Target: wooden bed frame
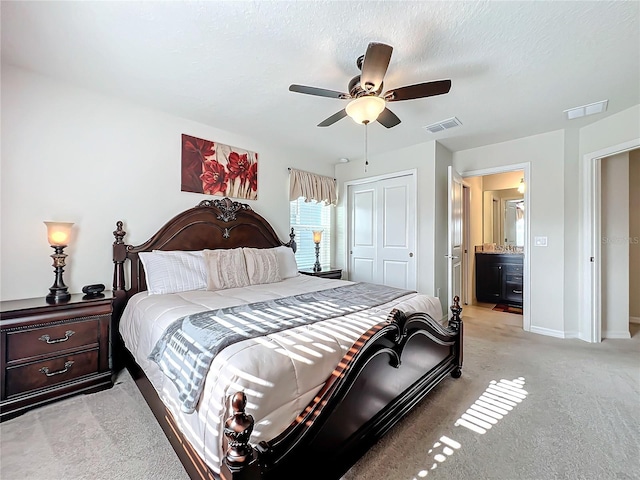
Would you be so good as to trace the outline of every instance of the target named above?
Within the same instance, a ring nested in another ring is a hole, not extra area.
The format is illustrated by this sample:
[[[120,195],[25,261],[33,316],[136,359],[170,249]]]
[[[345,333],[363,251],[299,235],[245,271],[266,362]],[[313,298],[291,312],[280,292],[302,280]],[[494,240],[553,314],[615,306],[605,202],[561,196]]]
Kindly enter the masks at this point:
[[[447,328],[424,313],[405,314],[393,309],[385,323],[374,326],[353,345],[314,399],[284,432],[272,440],[253,446],[249,443],[254,419],[243,410],[247,400],[242,392],[237,392],[232,400],[233,413],[225,424],[226,454],[219,476],[209,468],[178,429],[176,423],[143,372],[123,345],[119,334],[114,335],[113,355],[116,366],[125,364],[191,478],[247,480],[313,478],[328,480],[338,478],[381,437],[397,423],[446,376],[460,377],[463,357],[463,327],[460,315],[461,309],[456,296]],[[114,233],[113,256],[114,332],[118,332],[119,320],[129,297],[147,288],[139,253],[154,250],[196,250],[241,247],[268,248],[283,245],[296,249],[293,228],[288,243],[281,242],[269,223],[247,205],[226,199],[206,200],[171,219],[145,243],[135,246],[125,244],[123,224],[120,220]],[[127,289],[125,261],[130,261],[130,285]]]

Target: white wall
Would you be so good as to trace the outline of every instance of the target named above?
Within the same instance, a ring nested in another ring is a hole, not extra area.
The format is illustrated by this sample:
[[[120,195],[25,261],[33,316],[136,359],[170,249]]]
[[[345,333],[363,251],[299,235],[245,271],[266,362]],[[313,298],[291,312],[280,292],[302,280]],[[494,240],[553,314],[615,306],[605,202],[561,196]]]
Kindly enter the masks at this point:
[[[635,323],[640,323],[640,148],[629,152],[629,301],[629,315]]]
[[[565,216],[564,269],[564,320],[565,332],[576,332],[580,336],[579,308],[580,302],[579,260],[580,256],[580,227],[579,223],[580,215],[580,193],[579,189],[580,181],[579,157],[578,153],[579,147],[579,132],[576,128],[565,129],[564,156],[564,200]]]
[[[548,240],[548,247],[532,247],[526,254],[530,256],[530,305],[531,331],[558,336],[565,336],[563,292],[564,288],[564,131],[556,131],[506,142],[453,153],[453,165],[460,173],[530,162],[531,167],[528,182],[530,201],[526,208],[530,223],[529,237],[546,236]]]
[[[570,167],[578,179],[579,188],[577,197],[579,210],[575,218],[569,218],[573,225],[577,224],[579,233],[586,233],[588,229],[585,222],[590,221],[585,215],[587,208],[585,201],[585,192],[588,188],[585,184],[586,173],[591,167],[591,157],[597,152],[604,150],[610,150],[621,145],[632,144],[637,146],[640,139],[640,104],[581,128],[579,132],[579,147],[575,158],[567,158],[566,163],[567,173]],[[583,279],[589,278],[593,264],[589,260],[590,252],[582,251],[583,238],[578,235],[571,247],[580,254],[575,257],[575,262],[568,263],[565,270],[568,276],[566,284],[572,289],[568,299],[573,301],[574,296],[573,292],[576,288],[575,297],[578,303],[572,303],[570,309],[574,312],[580,312],[579,317],[574,313],[576,325],[580,325],[581,338],[591,339],[590,311],[582,300],[586,295],[581,295],[580,286],[586,291],[590,289],[590,285],[583,285]],[[580,308],[571,308],[577,304]]]
[[[184,133],[259,152],[258,201],[247,202],[270,222],[283,240],[288,240],[289,211],[287,166],[291,166],[325,175],[333,175],[333,168],[307,152],[282,151],[249,138],[82,90],[8,65],[2,65],[1,226],[0,245],[1,249],[0,293],[2,300],[45,296],[54,279],[50,248],[46,238],[45,220],[75,222],[69,247],[64,279],[71,292],[79,292],[84,284],[103,283],[109,288],[112,282],[112,263],[111,248],[116,220],[123,220],[127,243],[141,244],[171,217],[207,198],[219,198],[180,191],[181,134]]]
[[[580,129],[579,136],[579,150],[580,160],[587,153],[599,151],[605,148],[621,144],[640,137],[640,104],[606,118]]]
[[[336,165],[335,174],[341,194],[337,208],[337,224],[346,226],[336,231],[335,264],[347,271],[346,250],[346,227],[347,223],[346,206],[346,192],[345,182],[408,170],[417,169],[417,194],[418,214],[416,259],[418,272],[417,276],[418,291],[432,295],[436,295],[436,275],[440,276],[440,265],[436,266],[434,255],[436,244],[435,224],[442,219],[436,220],[436,146],[435,142],[428,142],[392,152],[370,155],[368,171],[364,173],[364,164],[362,160],[355,160],[349,163]],[[444,285],[438,285],[444,294],[446,290],[446,280]],[[439,182],[442,181],[440,168],[438,170]],[[449,302],[442,299],[443,307]],[[441,185],[437,194],[441,198]],[[446,174],[444,187],[446,191]]]
[[[602,297],[602,338],[629,338],[629,200],[629,154],[625,152],[602,160],[601,177],[601,221],[602,243],[601,247]]]

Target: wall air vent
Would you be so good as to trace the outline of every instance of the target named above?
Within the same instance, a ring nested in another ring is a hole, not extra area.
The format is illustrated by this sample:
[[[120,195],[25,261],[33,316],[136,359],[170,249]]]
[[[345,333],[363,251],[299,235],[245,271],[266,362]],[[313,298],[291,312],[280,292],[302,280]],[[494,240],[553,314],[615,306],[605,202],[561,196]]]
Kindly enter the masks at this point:
[[[450,118],[424,127],[428,132],[433,133],[437,133],[447,129],[453,128],[463,124],[455,117]]]
[[[579,118],[585,116],[604,112],[607,108],[608,104],[608,100],[601,101],[565,110],[563,112],[568,120]]]

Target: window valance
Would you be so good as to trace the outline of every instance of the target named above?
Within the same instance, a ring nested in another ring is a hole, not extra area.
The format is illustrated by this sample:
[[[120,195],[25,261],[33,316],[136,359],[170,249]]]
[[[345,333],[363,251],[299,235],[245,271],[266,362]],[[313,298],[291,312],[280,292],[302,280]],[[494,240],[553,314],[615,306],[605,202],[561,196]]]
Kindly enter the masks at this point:
[[[335,179],[333,178],[291,168],[289,168],[290,174],[290,201],[296,200],[300,197],[304,197],[306,202],[314,200],[318,202],[323,202],[327,205],[337,205],[337,192]]]

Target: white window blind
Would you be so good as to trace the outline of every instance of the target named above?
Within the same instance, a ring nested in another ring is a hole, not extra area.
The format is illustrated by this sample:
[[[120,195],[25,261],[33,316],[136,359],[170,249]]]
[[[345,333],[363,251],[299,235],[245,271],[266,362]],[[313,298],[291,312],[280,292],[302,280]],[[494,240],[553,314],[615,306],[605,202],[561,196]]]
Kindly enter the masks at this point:
[[[299,268],[301,269],[313,267],[315,260],[315,246],[312,233],[315,230],[323,230],[320,245],[319,261],[323,268],[330,266],[331,250],[331,223],[332,207],[313,201],[305,202],[303,196],[295,200],[290,202],[290,227],[294,228],[296,236],[295,238],[297,245],[296,260]]]

